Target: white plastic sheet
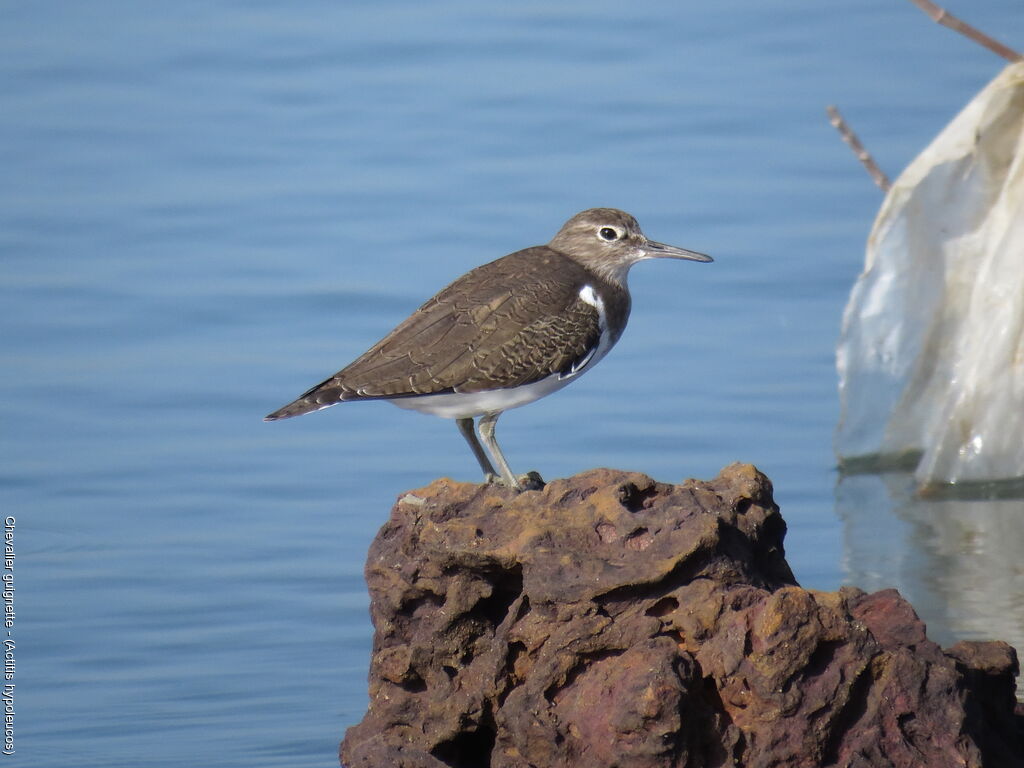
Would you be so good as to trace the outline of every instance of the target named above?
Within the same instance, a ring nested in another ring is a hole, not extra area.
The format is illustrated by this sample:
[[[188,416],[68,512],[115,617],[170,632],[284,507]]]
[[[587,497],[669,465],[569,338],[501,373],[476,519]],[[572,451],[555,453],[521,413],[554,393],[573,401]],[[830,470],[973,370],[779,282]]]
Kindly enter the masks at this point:
[[[841,410],[835,448],[843,459],[920,454],[914,475],[921,484],[994,481],[1024,476],[1024,62],[1010,65],[983,89],[899,177],[885,199],[869,238],[864,272],[855,284],[844,314],[841,339],[837,349]]]

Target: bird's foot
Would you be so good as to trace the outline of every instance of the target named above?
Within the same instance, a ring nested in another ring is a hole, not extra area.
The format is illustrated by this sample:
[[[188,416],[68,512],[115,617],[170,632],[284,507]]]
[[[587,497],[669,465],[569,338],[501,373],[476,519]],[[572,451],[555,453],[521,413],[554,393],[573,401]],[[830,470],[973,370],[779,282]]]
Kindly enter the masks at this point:
[[[505,487],[510,487],[514,490],[521,492],[527,490],[542,490],[545,486],[545,482],[537,471],[532,471],[513,479],[515,484],[510,485],[505,479],[494,473],[487,473],[485,476],[485,483],[499,485]]]
[[[537,471],[531,471],[518,477],[518,481],[522,490],[532,490],[537,491],[541,490],[546,486],[545,482],[541,476]]]

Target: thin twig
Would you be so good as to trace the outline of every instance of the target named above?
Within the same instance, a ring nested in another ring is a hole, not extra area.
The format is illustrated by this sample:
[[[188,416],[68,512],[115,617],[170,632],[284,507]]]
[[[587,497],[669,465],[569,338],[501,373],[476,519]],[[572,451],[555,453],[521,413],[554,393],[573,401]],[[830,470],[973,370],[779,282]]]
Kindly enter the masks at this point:
[[[830,122],[838,131],[843,140],[852,150],[858,159],[867,171],[876,185],[887,193],[891,187],[891,183],[886,175],[878,166],[870,154],[863,146],[856,135],[845,121],[835,106],[830,105],[826,108]]]
[[[1012,62],[1020,61],[1024,58],[1021,54],[995,40],[979,30],[956,17],[930,0],[910,0],[926,13],[933,21],[956,31],[976,42],[1000,56]]]

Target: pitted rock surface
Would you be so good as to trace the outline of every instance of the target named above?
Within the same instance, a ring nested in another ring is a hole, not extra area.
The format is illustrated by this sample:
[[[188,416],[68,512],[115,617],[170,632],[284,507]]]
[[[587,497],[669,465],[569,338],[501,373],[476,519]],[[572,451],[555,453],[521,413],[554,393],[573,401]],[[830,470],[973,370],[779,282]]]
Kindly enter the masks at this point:
[[[362,722],[349,729],[340,750],[348,768],[608,768],[758,766],[866,768],[870,766],[1024,767],[1020,713],[1015,712],[1016,653],[1004,643],[961,643],[945,652],[927,638],[924,625],[895,590],[866,594],[850,587],[830,594],[799,588],[784,558],[784,526],[767,478],[750,465],[733,464],[709,482],[659,483],[639,473],[597,469],[519,495],[501,487],[441,481],[401,496],[371,547],[366,568],[375,633],[370,675],[370,706]]]

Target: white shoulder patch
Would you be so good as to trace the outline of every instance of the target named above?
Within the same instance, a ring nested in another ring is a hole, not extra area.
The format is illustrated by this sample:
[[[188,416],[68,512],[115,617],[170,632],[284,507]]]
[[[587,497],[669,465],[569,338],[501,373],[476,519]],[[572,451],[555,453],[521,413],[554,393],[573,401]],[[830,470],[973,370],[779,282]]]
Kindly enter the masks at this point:
[[[598,324],[600,335],[598,343],[595,347],[591,348],[585,356],[574,364],[569,372],[565,374],[558,374],[560,379],[569,379],[578,375],[586,368],[601,359],[607,352],[611,345],[610,334],[608,330],[606,310],[604,302],[600,296],[590,284],[585,284],[578,293],[580,299],[585,303],[595,308],[598,314]]]
[[[578,295],[583,302],[597,309],[599,316],[599,320],[602,330],[606,325],[606,315],[604,302],[591,285],[587,284],[581,288]]]

